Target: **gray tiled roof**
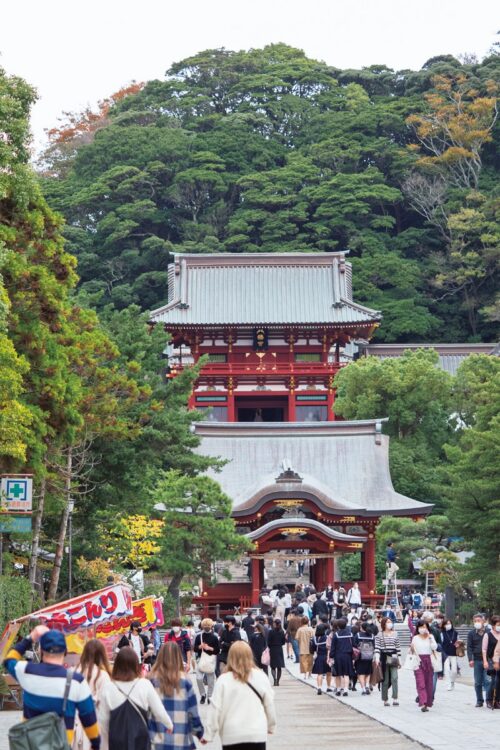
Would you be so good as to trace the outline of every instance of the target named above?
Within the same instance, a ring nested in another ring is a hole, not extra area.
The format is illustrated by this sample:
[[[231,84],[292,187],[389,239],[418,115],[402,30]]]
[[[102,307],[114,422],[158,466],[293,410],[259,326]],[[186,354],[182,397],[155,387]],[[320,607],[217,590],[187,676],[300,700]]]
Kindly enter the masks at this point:
[[[466,358],[473,354],[485,354],[498,356],[498,344],[492,343],[455,343],[451,344],[431,343],[408,343],[406,344],[369,344],[362,347],[364,354],[382,359],[398,357],[402,356],[407,350],[415,351],[419,349],[433,349],[439,354],[439,365],[441,369],[455,376],[459,366]]]
[[[432,505],[414,500],[396,492],[393,487],[389,469],[389,438],[378,431],[376,419],[353,422],[291,423],[195,423],[195,429],[202,442],[196,452],[228,460],[221,471],[210,473],[233,501],[233,510],[236,515],[257,505],[274,493],[290,497],[300,497],[300,493],[314,495],[325,508],[334,508],[349,515],[358,512],[364,515],[389,514],[424,514],[430,511]],[[302,482],[277,480],[287,465],[300,475]]]
[[[345,259],[345,253],[275,254],[176,255],[174,264],[169,267],[169,297],[168,304],[152,312],[150,317],[151,321],[175,325],[230,325],[253,326],[261,324],[275,325],[314,324],[342,325],[347,324],[370,324],[381,319],[379,312],[352,302],[351,279],[351,266]]]

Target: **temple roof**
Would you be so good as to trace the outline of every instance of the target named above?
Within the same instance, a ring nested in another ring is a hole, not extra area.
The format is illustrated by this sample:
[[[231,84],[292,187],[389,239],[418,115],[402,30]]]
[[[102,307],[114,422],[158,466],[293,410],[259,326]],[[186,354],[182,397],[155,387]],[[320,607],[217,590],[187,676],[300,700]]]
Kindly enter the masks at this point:
[[[336,530],[326,526],[317,520],[299,517],[288,517],[281,519],[273,520],[246,534],[247,538],[253,541],[261,538],[270,531],[286,528],[302,527],[306,529],[319,531],[334,540],[342,542],[362,542],[366,541],[366,536],[360,536],[345,534]]]
[[[364,355],[374,356],[381,359],[400,357],[407,351],[416,351],[420,349],[433,349],[439,354],[439,367],[454,376],[461,363],[472,354],[485,354],[495,356],[500,356],[500,345],[496,343],[417,343],[391,344],[370,344],[359,347]]]
[[[323,510],[367,516],[390,515],[422,515],[430,512],[432,504],[419,502],[396,492],[393,487],[389,469],[389,438],[381,433],[381,420],[366,420],[357,422],[281,423],[231,423],[201,422],[194,425],[201,442],[196,451],[202,454],[221,458],[227,461],[220,472],[209,472],[233,501],[233,516],[242,516],[257,511],[269,498],[313,498]]]
[[[150,321],[176,326],[203,326],[226,325],[236,326],[319,325],[337,326],[354,325],[370,325],[382,319],[379,312],[355,303],[352,299],[352,269],[343,252],[331,253],[215,254],[211,255],[177,254],[173,264],[169,265],[168,304],[151,312]]]

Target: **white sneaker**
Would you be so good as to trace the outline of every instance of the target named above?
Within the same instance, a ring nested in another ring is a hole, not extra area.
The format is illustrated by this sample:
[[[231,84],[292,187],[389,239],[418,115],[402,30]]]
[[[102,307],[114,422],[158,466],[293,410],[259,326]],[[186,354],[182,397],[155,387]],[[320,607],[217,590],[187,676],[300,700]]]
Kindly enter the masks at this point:
[[[453,687],[455,686],[451,685],[447,687],[447,691],[451,691],[455,688]]]

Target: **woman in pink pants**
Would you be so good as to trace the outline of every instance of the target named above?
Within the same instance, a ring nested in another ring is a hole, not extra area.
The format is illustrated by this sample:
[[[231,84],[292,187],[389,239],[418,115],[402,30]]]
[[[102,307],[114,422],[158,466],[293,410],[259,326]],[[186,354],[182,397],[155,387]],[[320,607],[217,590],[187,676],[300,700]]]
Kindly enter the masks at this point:
[[[437,645],[433,635],[430,632],[429,627],[427,622],[421,620],[416,623],[416,634],[413,638],[411,644],[412,651],[418,655],[420,659],[420,666],[415,672],[416,687],[421,711],[426,712],[433,704],[433,668],[430,655],[437,651]]]

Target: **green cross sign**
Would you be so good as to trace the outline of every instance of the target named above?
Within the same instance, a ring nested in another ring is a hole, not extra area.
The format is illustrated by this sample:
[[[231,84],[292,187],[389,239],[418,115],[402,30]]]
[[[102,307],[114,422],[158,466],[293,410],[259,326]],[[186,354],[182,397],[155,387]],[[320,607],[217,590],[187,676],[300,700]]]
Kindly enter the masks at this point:
[[[9,494],[13,496],[16,500],[17,499],[22,495],[23,495],[25,491],[23,486],[17,483],[16,484],[12,486],[9,488],[10,490]]]

